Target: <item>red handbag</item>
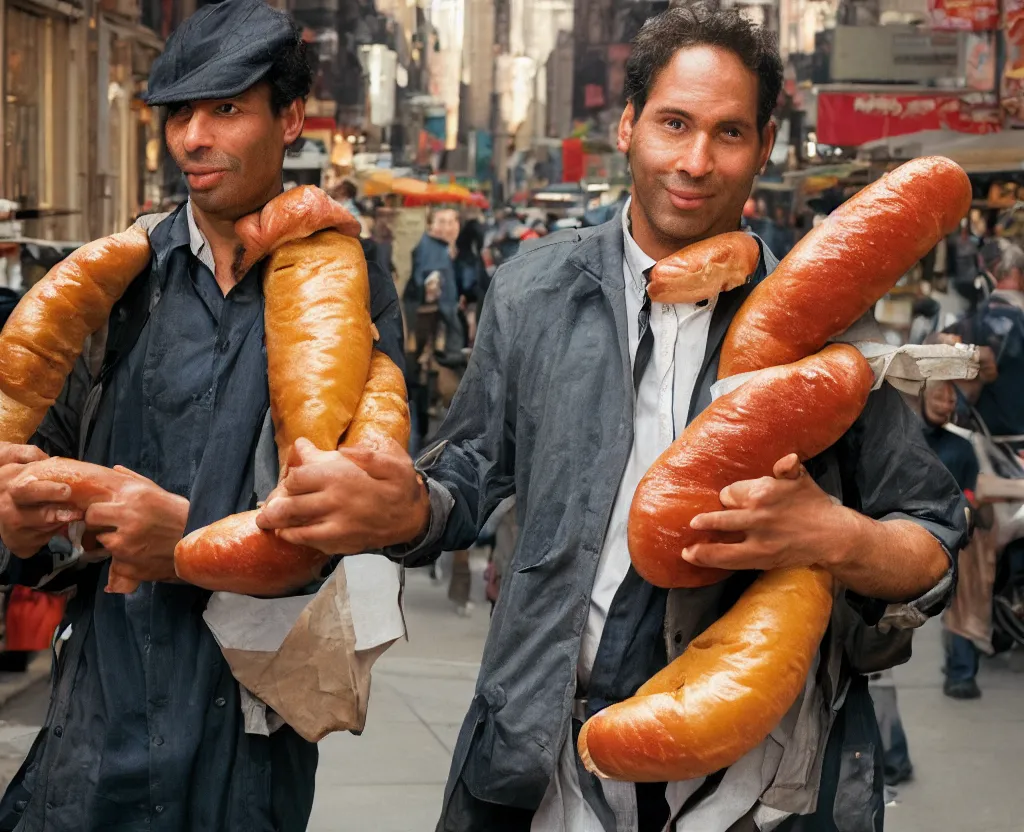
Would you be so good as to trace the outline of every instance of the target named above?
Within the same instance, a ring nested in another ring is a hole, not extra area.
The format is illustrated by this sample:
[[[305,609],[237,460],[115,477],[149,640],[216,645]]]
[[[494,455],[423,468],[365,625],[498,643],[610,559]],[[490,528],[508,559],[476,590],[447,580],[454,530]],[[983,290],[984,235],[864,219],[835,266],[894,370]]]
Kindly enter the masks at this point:
[[[48,650],[51,646],[53,637],[62,620],[66,602],[66,597],[36,591],[25,587],[17,586],[13,590],[8,603],[6,613],[6,627],[5,650],[10,651],[27,651],[34,652]]]

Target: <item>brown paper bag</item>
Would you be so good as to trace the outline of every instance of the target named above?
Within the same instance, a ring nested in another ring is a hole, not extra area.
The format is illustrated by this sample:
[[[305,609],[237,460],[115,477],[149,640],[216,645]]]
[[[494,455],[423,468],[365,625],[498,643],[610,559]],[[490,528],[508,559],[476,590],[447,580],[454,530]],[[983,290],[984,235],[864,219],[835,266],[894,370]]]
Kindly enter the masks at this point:
[[[316,595],[278,599],[262,599],[216,592],[203,615],[240,685],[307,740],[315,743],[331,732],[344,730],[361,731],[365,724],[372,665],[389,646],[406,633],[400,602],[401,589],[398,567],[379,555],[364,555],[345,558]],[[246,708],[248,731],[256,733],[270,733],[253,718],[252,708]]]
[[[991,641],[993,592],[997,560],[997,552],[993,533],[989,530],[977,528],[967,546],[960,552],[958,561],[959,575],[958,584],[950,606],[944,613],[943,622],[947,630],[970,640],[982,651],[990,655],[994,652]]]

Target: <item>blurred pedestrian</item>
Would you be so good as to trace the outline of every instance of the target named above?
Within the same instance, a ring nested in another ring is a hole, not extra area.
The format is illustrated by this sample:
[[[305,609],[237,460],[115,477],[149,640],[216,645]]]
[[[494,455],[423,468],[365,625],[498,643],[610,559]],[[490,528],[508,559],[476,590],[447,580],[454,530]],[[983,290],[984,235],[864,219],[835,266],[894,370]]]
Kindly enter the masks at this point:
[[[456,242],[455,271],[460,294],[460,306],[463,311],[468,345],[472,345],[475,338],[476,324],[479,319],[479,309],[488,286],[489,280],[483,258],[485,230],[476,211],[467,216],[460,229]]]
[[[991,295],[976,310],[945,330],[945,334],[959,338],[962,342],[980,346],[981,368],[977,379],[956,383],[959,389],[992,435],[1013,437],[1024,435],[1024,250],[1016,246],[1008,246],[1002,251],[993,271],[995,287]],[[1024,448],[1024,440],[1010,440],[1015,449]]]
[[[345,179],[338,185],[335,198],[348,212],[358,219],[362,216],[362,212],[357,202],[358,196],[358,187],[351,179]]]
[[[973,504],[979,465],[973,446],[967,439],[946,429],[955,412],[957,403],[955,387],[951,381],[929,382],[922,395],[921,412],[926,441],[955,479]],[[944,695],[958,699],[973,699],[982,695],[976,681],[979,655],[977,648],[967,637],[947,632],[945,640]],[[960,553],[960,563],[963,570],[973,553],[970,545]],[[962,574],[958,594],[963,593],[971,583]],[[991,586],[987,603],[991,605]]]
[[[985,278],[985,272],[981,258],[981,241],[972,234],[969,221],[964,218],[958,231],[947,239],[947,261],[951,282],[954,288],[968,303],[972,311],[986,298],[990,286]]]
[[[403,305],[407,329],[411,333],[412,359],[407,367],[407,383],[409,390],[411,418],[411,452],[415,453],[424,443],[429,434],[434,388],[441,374],[456,373],[465,360],[462,350],[466,347],[466,335],[459,308],[460,298],[455,266],[456,242],[459,232],[458,213],[451,208],[433,208],[428,215],[428,227],[412,254],[412,271],[403,295]],[[451,389],[452,381],[446,381],[446,389]]]

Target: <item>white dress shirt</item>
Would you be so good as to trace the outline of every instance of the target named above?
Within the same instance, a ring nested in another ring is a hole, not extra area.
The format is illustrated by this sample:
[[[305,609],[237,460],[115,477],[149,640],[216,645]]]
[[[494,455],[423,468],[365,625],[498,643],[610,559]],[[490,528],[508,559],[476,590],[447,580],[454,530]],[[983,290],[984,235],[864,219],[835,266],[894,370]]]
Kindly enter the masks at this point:
[[[627,465],[614,504],[597,571],[586,625],[581,639],[578,674],[583,690],[587,687],[610,605],[630,566],[627,538],[627,522],[633,496],[642,477],[685,426],[691,398],[705,352],[715,301],[714,297],[706,305],[652,303],[649,324],[654,336],[654,350],[637,392],[634,413],[634,439]],[[634,364],[639,342],[638,318],[646,293],[645,271],[656,264],[633,239],[628,227],[629,202],[622,212],[624,244],[623,272],[630,361]]]

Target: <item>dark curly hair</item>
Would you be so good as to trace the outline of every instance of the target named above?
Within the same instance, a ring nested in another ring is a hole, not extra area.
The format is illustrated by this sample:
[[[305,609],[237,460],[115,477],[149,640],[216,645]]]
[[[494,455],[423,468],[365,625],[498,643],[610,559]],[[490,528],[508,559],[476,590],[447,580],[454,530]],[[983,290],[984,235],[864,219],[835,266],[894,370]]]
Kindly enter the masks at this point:
[[[308,98],[313,84],[313,71],[310,65],[306,44],[302,38],[301,29],[293,23],[294,38],[285,49],[281,50],[276,56],[272,66],[263,80],[269,84],[271,92],[271,106],[274,114],[278,115],[295,100]]]
[[[762,131],[770,119],[783,85],[783,67],[775,35],[744,18],[736,9],[716,10],[700,4],[684,7],[675,7],[647,20],[633,41],[632,50],[626,66],[624,89],[626,98],[634,107],[635,118],[639,117],[659,74],[669,63],[679,49],[698,46],[710,46],[725,49],[737,55],[748,69],[757,76],[759,86],[757,124]]]

